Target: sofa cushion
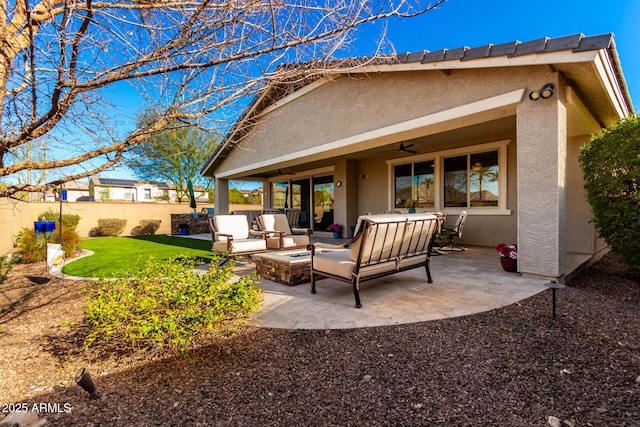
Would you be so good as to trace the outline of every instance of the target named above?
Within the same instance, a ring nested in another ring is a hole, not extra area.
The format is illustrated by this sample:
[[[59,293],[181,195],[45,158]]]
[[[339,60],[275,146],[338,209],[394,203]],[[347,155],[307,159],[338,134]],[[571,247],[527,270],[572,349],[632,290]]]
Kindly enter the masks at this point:
[[[423,214],[414,214],[406,216],[410,221],[407,223],[406,234],[402,242],[401,257],[403,257],[426,253],[428,249],[428,246],[438,226],[438,219],[435,215]]]
[[[398,262],[398,269],[410,269],[411,267],[418,266],[425,263],[427,260],[427,256],[426,254],[420,255],[402,258]]]
[[[362,250],[362,257],[361,262],[365,264],[388,260],[399,255],[402,245],[402,241],[406,224],[406,218],[401,215],[390,215],[362,216],[358,221],[360,229],[352,243],[350,257],[351,261],[357,261],[359,253]],[[365,222],[369,222],[369,226],[365,226]],[[364,243],[364,247],[360,247]]]
[[[331,274],[351,280],[356,263],[349,258],[349,249],[343,250],[332,250],[314,254],[313,261],[313,269],[321,272]],[[359,272],[360,277],[363,278],[392,271],[396,269],[396,265],[395,261],[388,262],[362,267]]]

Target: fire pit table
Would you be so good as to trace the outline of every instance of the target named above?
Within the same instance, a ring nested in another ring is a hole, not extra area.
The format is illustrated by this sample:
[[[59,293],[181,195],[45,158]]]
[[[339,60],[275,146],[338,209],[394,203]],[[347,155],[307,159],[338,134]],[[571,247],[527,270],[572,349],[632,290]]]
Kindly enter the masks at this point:
[[[256,271],[262,278],[290,286],[294,286],[300,284],[310,282],[310,267],[311,259],[309,250],[297,250],[293,251],[285,251],[262,253],[253,255],[256,266]]]

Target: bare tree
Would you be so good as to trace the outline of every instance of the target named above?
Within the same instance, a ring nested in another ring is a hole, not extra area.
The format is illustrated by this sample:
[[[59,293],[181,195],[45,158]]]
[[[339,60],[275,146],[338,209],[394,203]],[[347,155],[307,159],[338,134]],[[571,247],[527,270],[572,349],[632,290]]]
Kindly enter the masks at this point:
[[[358,1],[266,0],[224,1],[202,0],[0,0],[0,180],[4,181],[0,196],[11,196],[21,191],[43,191],[63,183],[96,174],[116,165],[128,150],[176,120],[210,129],[225,125],[229,116],[245,107],[249,95],[258,90],[264,79],[286,78],[289,68],[277,65],[300,62],[323,64],[352,41],[353,30],[366,23],[393,17],[410,17],[427,12],[446,0],[425,4],[418,0]],[[148,107],[160,112],[153,121],[135,127],[129,101],[139,99]],[[50,172],[42,184],[21,183],[14,177],[26,171]],[[46,142],[47,156],[30,156],[30,146],[43,147]]]

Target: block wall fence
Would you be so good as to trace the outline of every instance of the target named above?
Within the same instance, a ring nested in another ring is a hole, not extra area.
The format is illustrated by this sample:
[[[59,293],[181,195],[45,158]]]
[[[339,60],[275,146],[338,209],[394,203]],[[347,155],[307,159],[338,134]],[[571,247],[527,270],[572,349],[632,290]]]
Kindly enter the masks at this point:
[[[161,224],[156,234],[172,234],[171,219],[171,214],[189,214],[193,211],[188,203],[176,204],[145,202],[147,203],[113,202],[62,202],[62,214],[76,214],[80,216],[80,220],[77,230],[81,238],[89,237],[89,231],[98,225],[98,219],[111,218],[127,219],[127,224],[123,235],[130,235],[133,228],[139,224],[141,220],[160,220]],[[60,207],[60,202],[27,202],[5,198],[0,198],[0,256],[13,251],[17,235],[22,228],[34,228],[34,221],[39,221],[39,215],[48,211],[52,211],[59,215]],[[245,209],[262,209],[262,205],[241,204],[230,206],[230,211]],[[200,212],[204,208],[214,208],[213,204],[198,204],[196,211]]]

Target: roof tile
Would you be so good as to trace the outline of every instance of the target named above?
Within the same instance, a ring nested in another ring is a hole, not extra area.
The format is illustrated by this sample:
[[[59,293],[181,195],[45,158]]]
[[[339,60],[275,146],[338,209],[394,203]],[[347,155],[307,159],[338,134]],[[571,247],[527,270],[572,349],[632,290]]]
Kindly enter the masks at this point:
[[[611,46],[613,39],[613,35],[612,33],[600,35],[587,37],[583,37],[578,48],[574,49],[574,52],[587,51],[592,50],[607,49]]]
[[[545,51],[550,52],[577,48],[580,44],[581,40],[584,36],[581,34],[576,34],[557,38],[548,39]]]
[[[515,52],[517,45],[521,42],[517,41],[505,43],[494,45],[492,45],[489,56],[494,57],[494,56],[513,55]]]
[[[467,49],[464,53],[462,60],[471,60],[475,59],[488,57],[490,54],[492,44],[488,44],[488,45]]]
[[[424,57],[429,51],[423,50],[425,51],[421,51],[408,53],[407,60],[407,62],[417,62],[422,61]]]
[[[511,56],[519,56],[528,54],[541,52],[545,50],[548,37],[521,43],[517,45],[515,51]]]
[[[446,50],[445,55],[445,60],[461,59],[464,57],[465,53],[469,48],[465,46],[465,47],[456,48],[454,49]]]
[[[427,53],[424,57],[422,61],[422,63],[428,63],[433,62],[444,61],[445,59],[446,49],[436,51]]]

